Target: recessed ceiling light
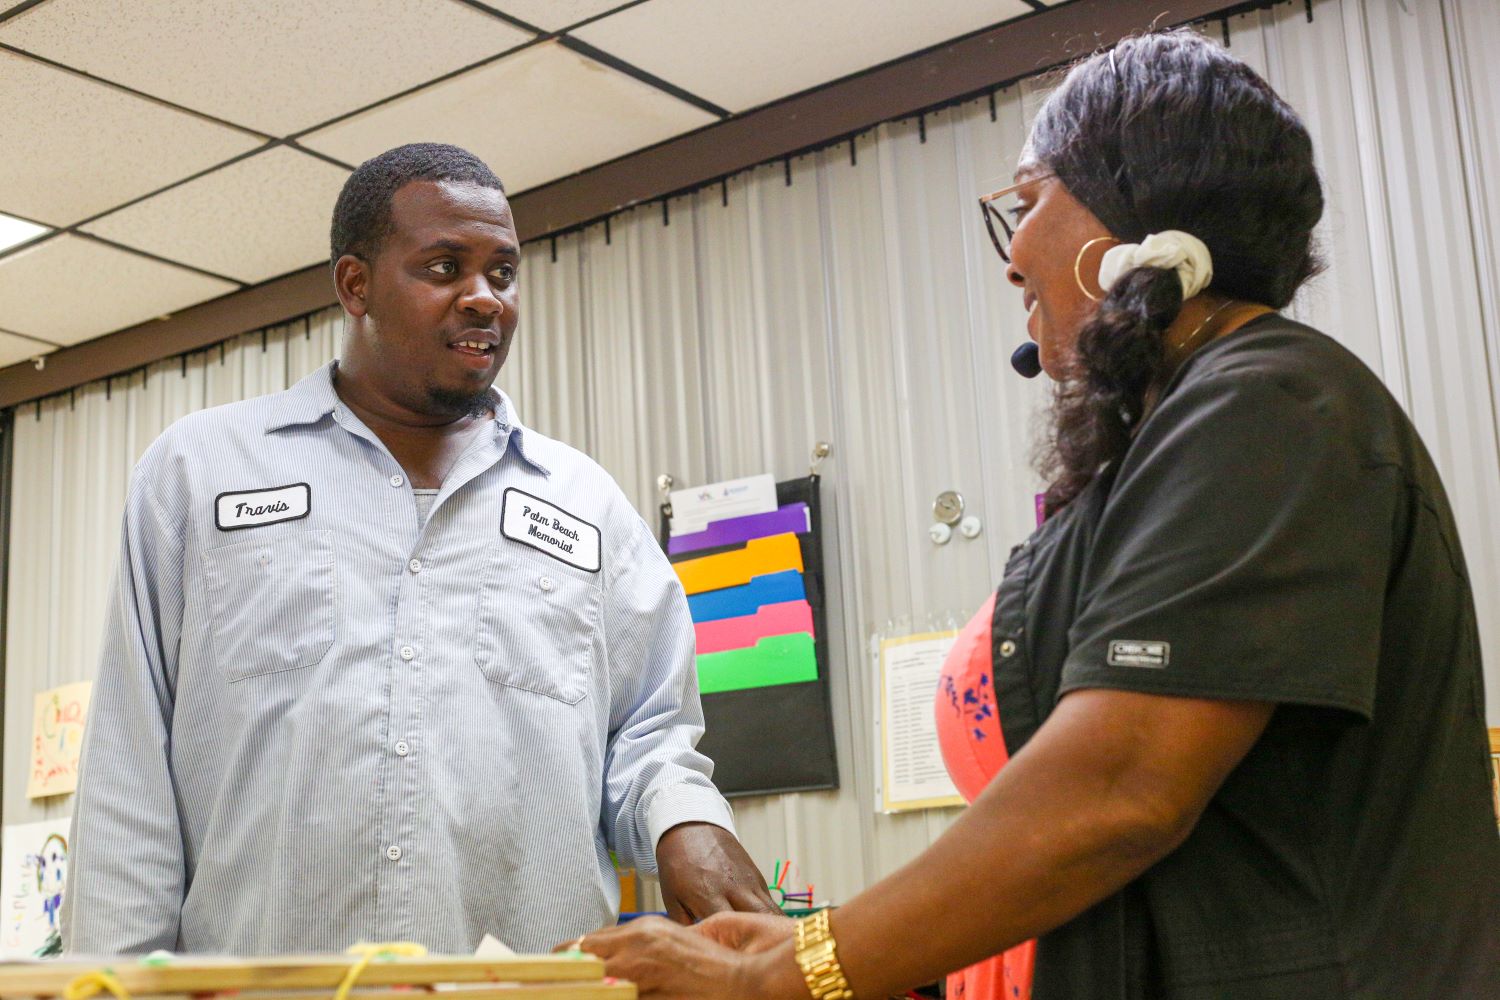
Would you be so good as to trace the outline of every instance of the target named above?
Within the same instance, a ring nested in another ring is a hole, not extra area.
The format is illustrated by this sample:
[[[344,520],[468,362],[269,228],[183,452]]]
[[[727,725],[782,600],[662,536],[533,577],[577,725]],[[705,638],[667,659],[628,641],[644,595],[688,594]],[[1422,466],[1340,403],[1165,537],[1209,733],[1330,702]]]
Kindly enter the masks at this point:
[[[35,224],[0,213],[0,252],[19,244],[24,243],[50,231],[48,227]]]

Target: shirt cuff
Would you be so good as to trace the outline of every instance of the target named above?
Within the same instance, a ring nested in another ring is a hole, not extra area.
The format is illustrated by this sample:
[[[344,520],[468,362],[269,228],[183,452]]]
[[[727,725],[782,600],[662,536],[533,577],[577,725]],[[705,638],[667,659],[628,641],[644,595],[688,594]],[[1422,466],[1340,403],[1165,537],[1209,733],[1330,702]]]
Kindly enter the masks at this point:
[[[653,851],[661,838],[669,829],[682,823],[701,822],[713,824],[735,834],[732,810],[717,790],[697,785],[685,784],[663,788],[652,796],[646,811],[646,825]]]

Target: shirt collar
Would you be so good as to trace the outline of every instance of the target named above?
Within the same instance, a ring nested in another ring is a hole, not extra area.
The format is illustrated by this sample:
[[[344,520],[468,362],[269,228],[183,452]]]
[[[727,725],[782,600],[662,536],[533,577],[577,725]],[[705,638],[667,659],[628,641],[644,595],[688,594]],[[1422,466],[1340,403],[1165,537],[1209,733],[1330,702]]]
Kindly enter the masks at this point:
[[[494,432],[498,440],[508,436],[523,460],[543,475],[550,477],[551,473],[532,453],[535,444],[531,443],[532,431],[524,426],[515,414],[515,408],[508,395],[501,390],[492,386],[490,391],[495,402]]]
[[[331,414],[342,404],[333,385],[334,362],[330,362],[309,374],[292,387],[276,396],[270,416],[266,423],[266,433],[272,433],[289,427],[316,424]],[[508,437],[523,461],[545,476],[551,476],[551,471],[530,454],[534,446],[528,443],[530,432],[514,415],[515,410],[510,398],[498,388],[491,387],[490,393],[494,402],[494,433],[498,444]]]
[[[306,376],[289,389],[272,397],[272,409],[265,425],[268,434],[293,426],[315,424],[334,411],[340,402],[332,383],[333,361]]]

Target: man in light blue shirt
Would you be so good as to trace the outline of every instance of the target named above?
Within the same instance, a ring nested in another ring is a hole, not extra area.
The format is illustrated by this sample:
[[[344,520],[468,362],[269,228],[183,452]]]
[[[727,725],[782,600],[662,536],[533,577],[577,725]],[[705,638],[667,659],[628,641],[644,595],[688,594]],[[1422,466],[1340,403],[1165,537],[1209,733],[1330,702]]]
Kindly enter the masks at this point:
[[[693,749],[703,727],[693,662],[694,635],[682,590],[651,532],[606,473],[582,454],[520,425],[507,398],[492,388],[517,324],[519,244],[501,184],[481,161],[454,147],[421,145],[397,148],[360,166],[342,191],[331,229],[335,284],[349,322],[342,358],[285,392],[196,413],[174,424],[142,457],[129,488],[120,568],[94,693],[74,816],[72,865],[63,921],[64,947],[76,954],[175,950],[248,954],[341,950],[357,940],[415,940],[443,953],[471,951],[485,932],[532,952],[612,921],[619,893],[608,851],[660,877],[669,908],[682,920],[726,909],[773,910],[763,879],[733,835],[730,810],[710,781],[711,763]]]

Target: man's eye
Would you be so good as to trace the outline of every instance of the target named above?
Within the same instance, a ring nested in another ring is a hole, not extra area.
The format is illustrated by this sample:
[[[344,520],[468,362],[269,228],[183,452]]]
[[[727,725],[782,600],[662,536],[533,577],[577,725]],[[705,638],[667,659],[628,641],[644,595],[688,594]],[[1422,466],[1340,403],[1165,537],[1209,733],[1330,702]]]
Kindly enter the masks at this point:
[[[1018,224],[1029,210],[1031,206],[1021,205],[1016,205],[1008,210],[1008,214],[1010,214],[1014,222]]]
[[[443,260],[434,263],[428,266],[428,270],[438,274],[449,275],[456,273],[456,266],[453,261]]]
[[[504,264],[492,270],[491,274],[503,283],[507,284],[515,280],[517,273],[517,269],[515,265],[511,264]]]

